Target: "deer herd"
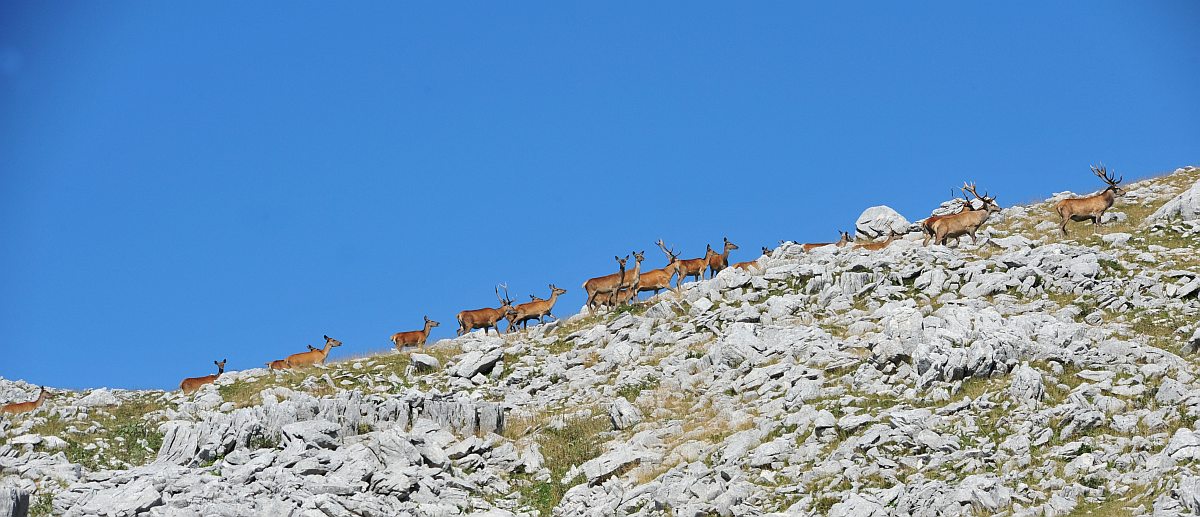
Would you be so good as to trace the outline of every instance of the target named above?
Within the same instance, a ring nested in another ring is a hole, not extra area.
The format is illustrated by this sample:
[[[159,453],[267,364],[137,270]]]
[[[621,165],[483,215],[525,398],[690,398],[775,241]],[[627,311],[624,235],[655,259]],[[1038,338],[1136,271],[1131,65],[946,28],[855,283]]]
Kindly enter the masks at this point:
[[[635,251],[624,257],[616,256],[617,272],[589,279],[583,283],[589,315],[602,308],[613,309],[636,303],[640,292],[669,290],[673,279],[677,291],[688,278],[700,279],[707,273],[709,279],[728,267],[730,253],[740,247],[724,237],[720,253],[707,245],[703,258],[679,259],[679,253],[659,239],[655,244],[665,256],[667,264],[662,268],[642,271],[645,251]],[[507,285],[501,284],[494,289],[500,307],[465,310],[457,314],[459,337],[475,329],[500,331],[499,320],[507,321],[506,333],[512,333],[534,320],[543,323],[547,317],[557,320],[551,313],[560,295],[568,291],[549,283],[550,295],[544,299],[530,294],[531,301],[517,305],[509,296]],[[963,195],[961,209],[955,213],[931,216],[921,222],[920,231],[924,234],[923,245],[946,245],[947,239],[953,239],[956,246],[962,236],[970,236],[973,244],[977,243],[977,232],[992,214],[1001,211],[994,197],[978,194],[974,183],[965,183],[959,189]],[[1099,226],[1104,214],[1125,191],[1120,185],[1124,177],[1117,178],[1102,165],[1091,167],[1092,172],[1107,184],[1105,189],[1094,195],[1059,200],[1053,207],[1060,219],[1059,228],[1063,236],[1067,236],[1067,222],[1091,221],[1094,226]],[[332,349],[341,345],[340,341],[324,335],[326,342],[323,348],[308,346],[308,350],[265,364],[269,369],[279,370],[323,364]],[[873,242],[856,242],[846,231],[839,231],[840,237],[836,242],[804,243],[799,246],[805,253],[827,246],[844,247],[871,252],[883,249],[905,233],[892,230],[885,240]],[[408,347],[424,347],[431,329],[440,323],[425,316],[423,329],[395,333],[390,338],[397,351]],[[226,361],[215,362],[218,370],[216,374],[184,379],[180,385],[181,392],[190,393],[216,381],[224,371]],[[36,409],[50,396],[44,386],[35,400],[0,405],[0,414],[25,413]],[[732,264],[734,268],[751,271],[759,267],[758,259]],[[772,250],[763,245],[762,256],[770,256]],[[627,267],[630,258],[634,260],[632,269]]]

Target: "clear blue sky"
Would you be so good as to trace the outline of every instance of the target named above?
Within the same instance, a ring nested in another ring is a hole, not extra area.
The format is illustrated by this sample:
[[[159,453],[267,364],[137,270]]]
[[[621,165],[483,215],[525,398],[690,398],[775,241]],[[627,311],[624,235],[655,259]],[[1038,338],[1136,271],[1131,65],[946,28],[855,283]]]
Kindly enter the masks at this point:
[[[566,317],[580,308],[582,280],[612,271],[614,255],[645,248],[650,268],[665,262],[652,243],[661,236],[692,257],[726,236],[743,247],[732,258],[747,261],[780,239],[831,240],[867,206],[886,203],[911,218],[922,217],[964,179],[973,179],[1006,206],[1063,190],[1089,191],[1099,187],[1086,166],[1101,159],[1128,179],[1197,163],[1200,138],[1200,2],[850,3],[664,3],[332,3],[6,2],[0,4],[0,376],[63,387],[174,388],[182,377],[209,374],[215,359],[229,358],[229,369],[252,368],[333,336],[345,342],[334,357],[382,349],[393,332],[419,328],[423,313],[442,322],[433,337],[453,336],[456,311],[493,304],[492,285],[507,281],[518,300],[555,282],[570,291],[556,312]]]

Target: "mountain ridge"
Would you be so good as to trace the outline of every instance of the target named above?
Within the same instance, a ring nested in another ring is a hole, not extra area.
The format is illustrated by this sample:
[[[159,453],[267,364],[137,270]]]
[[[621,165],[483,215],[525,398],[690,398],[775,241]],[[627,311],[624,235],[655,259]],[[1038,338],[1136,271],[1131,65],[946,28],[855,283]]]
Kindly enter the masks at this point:
[[[227,373],[192,396],[173,392],[100,389],[57,394],[35,413],[0,420],[0,482],[35,515],[459,515],[753,515],[1060,515],[1089,511],[1130,514],[1200,512],[1200,444],[1196,314],[1200,312],[1200,263],[1195,256],[1200,224],[1193,216],[1200,169],[1190,167],[1130,184],[1096,234],[1075,222],[1070,239],[1060,236],[1048,201],[1006,208],[980,230],[980,245],[924,246],[909,236],[876,253],[829,246],[804,253],[796,243],[783,243],[749,272],[733,268],[636,305],[589,317],[587,311],[504,337],[471,335],[437,341],[423,350],[355,358],[301,371],[247,370]],[[28,384],[0,380],[0,400],[16,400],[33,391]]]

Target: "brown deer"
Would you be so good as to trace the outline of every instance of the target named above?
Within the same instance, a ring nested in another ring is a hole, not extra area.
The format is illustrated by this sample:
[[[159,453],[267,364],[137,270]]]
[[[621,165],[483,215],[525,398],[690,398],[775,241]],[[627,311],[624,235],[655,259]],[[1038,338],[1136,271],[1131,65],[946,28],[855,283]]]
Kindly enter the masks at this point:
[[[884,249],[892,243],[896,237],[905,234],[897,232],[893,229],[891,230],[888,238],[883,241],[862,243],[856,242],[853,247],[855,249],[861,249],[869,251],[878,251]]]
[[[838,247],[843,247],[852,242],[850,238],[849,232],[839,231],[840,238],[838,242],[810,243],[802,244],[802,248],[804,252],[808,252],[816,248],[832,245]]]
[[[619,271],[618,273],[592,278],[584,282],[582,286],[587,295],[586,304],[589,310],[589,314],[594,314],[595,308],[605,303],[600,300],[601,296],[605,298],[612,298],[614,303],[619,286],[624,282],[626,274],[626,264],[629,257],[628,254],[625,258],[615,257],[619,265]]]
[[[708,264],[709,278],[713,278],[718,273],[729,266],[728,258],[731,250],[735,250],[739,247],[727,239],[727,237],[723,237],[723,249],[722,253],[714,255],[708,258]]]
[[[946,216],[932,222],[930,226],[933,233],[933,240],[935,244],[944,245],[947,238],[955,238],[957,243],[957,238],[966,235],[971,236],[973,244],[977,243],[976,233],[992,213],[1000,211],[1000,207],[995,202],[995,198],[986,195],[981,196],[977,194],[975,184],[964,183],[962,190],[970,193],[983,203],[982,208],[969,210],[956,214]]]
[[[275,370],[281,370],[289,368],[285,359],[280,359],[265,363],[268,369]],[[317,348],[311,345],[306,345],[307,349],[310,351],[318,350]]]
[[[760,267],[759,259],[736,263],[732,267],[741,269],[746,271],[750,271]],[[762,256],[769,257],[771,256],[771,251],[768,247],[764,246],[761,249]]]
[[[502,284],[494,289],[496,296],[502,305],[498,308],[487,308],[472,310],[465,310],[458,313],[456,317],[459,324],[457,335],[461,336],[467,334],[472,330],[480,328],[484,329],[486,335],[491,327],[495,327],[499,335],[500,333],[498,322],[514,312],[511,298],[509,297],[506,284]],[[504,298],[499,295],[499,289],[501,285],[505,290]]]
[[[933,227],[933,223],[948,216],[964,213],[973,210],[973,206],[971,200],[963,193],[963,203],[958,212],[952,214],[938,215],[932,215],[923,221],[921,227],[922,233],[925,235],[922,246],[927,246],[929,242],[935,235]],[[957,245],[957,236],[956,243]]]
[[[666,256],[669,262],[666,267],[645,272],[640,274],[638,292],[653,291],[654,294],[658,294],[662,289],[669,289],[671,278],[678,274],[680,269],[680,262],[678,259],[678,254],[672,250],[667,249],[661,238],[656,243]]]
[[[217,374],[200,377],[187,378],[182,381],[180,385],[180,390],[186,394],[194,392],[204,385],[214,383],[224,371],[227,360],[223,360],[219,362],[215,361],[214,362],[218,369]]]
[[[628,304],[631,300],[635,299],[640,286],[640,279],[641,273],[640,266],[644,259],[644,250],[640,252],[634,250],[633,255],[635,262],[635,266],[632,272],[627,272],[622,278],[616,291],[617,297],[621,304]],[[624,298],[620,295],[624,292]]]
[[[695,259],[685,259],[680,261],[679,271],[679,275],[676,288],[678,288],[686,278],[693,277],[700,280],[705,270],[708,266],[713,257],[718,255],[711,247],[711,245],[706,245],[706,251],[704,257]]]
[[[426,342],[431,329],[440,325],[440,323],[430,319],[424,315],[424,326],[422,330],[401,332],[396,333],[391,336],[391,340],[394,344],[397,350],[403,350],[403,346],[412,346],[423,347]]]
[[[49,397],[49,392],[43,385],[40,389],[38,397],[32,401],[11,403],[5,405],[0,408],[0,414],[20,414],[34,411],[44,403]]]
[[[557,300],[558,296],[567,292],[565,289],[558,288],[553,284],[548,284],[551,290],[550,299],[535,299],[530,302],[517,305],[514,309],[514,311],[508,318],[509,323],[507,331],[510,333],[515,332],[517,324],[521,324],[523,328],[527,328],[527,322],[536,318],[540,323],[544,323],[544,318],[548,316],[556,320],[558,319],[550,313]]]
[[[288,368],[295,368],[324,363],[332,348],[341,346],[341,342],[326,335],[323,336],[326,341],[324,348],[290,355],[284,360]]]
[[[545,301],[545,299],[537,296],[534,294],[530,294],[529,297],[532,302],[543,301]]]
[[[1067,225],[1069,221],[1085,221],[1090,219],[1095,227],[1100,225],[1104,213],[1114,204],[1116,197],[1125,195],[1125,190],[1117,185],[1123,181],[1123,175],[1118,179],[1114,179],[1115,174],[1109,175],[1102,163],[1099,167],[1092,166],[1091,169],[1095,175],[1107,183],[1107,187],[1100,193],[1080,198],[1062,199],[1055,205],[1055,209],[1061,219],[1060,229],[1063,236],[1068,236]]]

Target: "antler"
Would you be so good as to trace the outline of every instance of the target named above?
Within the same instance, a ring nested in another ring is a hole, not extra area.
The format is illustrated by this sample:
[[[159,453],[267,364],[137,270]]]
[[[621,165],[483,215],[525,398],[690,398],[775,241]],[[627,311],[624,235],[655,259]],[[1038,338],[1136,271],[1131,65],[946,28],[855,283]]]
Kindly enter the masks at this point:
[[[668,257],[673,258],[677,256],[677,254],[673,248],[669,249],[665,246],[665,244],[661,238],[656,241],[656,243],[660,248]]]
[[[965,198],[965,193],[969,193],[975,196],[976,199],[980,198],[976,191],[976,187],[975,183],[968,183],[964,181],[964,185],[960,188],[964,193]]]
[[[1090,167],[1094,174],[1106,182],[1109,186],[1115,186],[1123,180],[1123,175],[1118,179],[1114,180],[1115,172],[1111,175],[1108,174],[1105,166],[1101,163],[1098,167],[1094,165]]]
[[[503,304],[511,304],[512,301],[507,290],[507,283],[501,283],[495,288],[496,295],[499,301]],[[499,294],[499,289],[502,287],[505,291],[505,295],[502,299]]]

